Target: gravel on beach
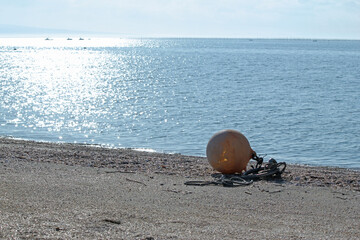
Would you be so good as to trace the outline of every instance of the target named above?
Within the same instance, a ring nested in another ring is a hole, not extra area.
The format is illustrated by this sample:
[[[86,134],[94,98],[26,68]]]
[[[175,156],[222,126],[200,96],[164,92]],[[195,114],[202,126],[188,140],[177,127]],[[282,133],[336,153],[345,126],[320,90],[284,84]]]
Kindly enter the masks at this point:
[[[0,138],[0,162],[9,159],[17,159],[29,161],[59,163],[72,166],[76,165],[81,166],[112,169],[115,171],[132,172],[153,173],[172,175],[179,175],[188,177],[205,176],[209,176],[215,172],[208,163],[207,159],[203,157],[188,156],[179,154],[168,154],[136,151],[131,149],[107,148],[92,145],[61,143],[51,143],[19,140],[8,138]],[[357,191],[360,191],[360,171],[334,167],[319,167],[295,165],[288,164],[286,170],[282,176],[283,180],[289,183],[300,185],[324,186],[341,187]]]
[[[359,171],[339,168],[289,165],[280,180],[270,181],[261,180],[244,187],[228,188],[220,186],[185,186],[184,182],[190,180],[209,180],[214,172],[205,158],[181,155],[141,152],[128,149],[112,149],[79,144],[47,143],[0,138],[0,239],[193,239],[360,239],[360,177]]]

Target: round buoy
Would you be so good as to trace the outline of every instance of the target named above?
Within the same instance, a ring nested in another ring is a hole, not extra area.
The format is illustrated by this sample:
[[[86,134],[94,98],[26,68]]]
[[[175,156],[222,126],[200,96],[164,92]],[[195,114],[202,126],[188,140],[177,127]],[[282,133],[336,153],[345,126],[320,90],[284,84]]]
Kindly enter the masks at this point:
[[[224,130],[217,133],[209,140],[206,151],[207,158],[211,166],[216,170],[224,174],[228,174],[241,173],[246,170],[246,167],[249,161],[255,153],[251,148],[249,143],[247,139],[244,135],[237,131],[233,130]]]

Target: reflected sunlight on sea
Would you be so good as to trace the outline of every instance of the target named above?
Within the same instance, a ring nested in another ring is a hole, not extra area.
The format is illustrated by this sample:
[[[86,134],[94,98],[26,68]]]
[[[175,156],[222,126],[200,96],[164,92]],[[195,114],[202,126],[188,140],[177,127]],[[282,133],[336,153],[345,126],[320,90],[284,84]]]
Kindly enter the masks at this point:
[[[292,163],[360,168],[360,111],[359,106],[360,66],[360,41],[319,40],[223,39],[113,39],[89,38],[68,40],[57,38],[50,40],[40,39],[0,38],[0,135],[42,141],[100,144],[112,147],[128,147],[174,153],[204,156],[207,142],[216,131],[229,128],[239,130],[247,136],[253,149],[259,153],[265,153],[278,160]]]

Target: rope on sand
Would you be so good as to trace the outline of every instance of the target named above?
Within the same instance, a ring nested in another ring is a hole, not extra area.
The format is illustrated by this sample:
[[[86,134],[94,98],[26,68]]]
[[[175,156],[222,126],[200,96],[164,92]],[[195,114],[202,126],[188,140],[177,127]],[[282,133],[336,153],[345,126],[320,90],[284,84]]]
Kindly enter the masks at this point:
[[[255,181],[265,179],[280,178],[282,173],[286,170],[286,162],[281,162],[277,163],[276,159],[270,158],[268,163],[263,164],[263,158],[256,155],[252,158],[257,162],[255,168],[254,166],[249,170],[241,174],[220,174],[222,173],[211,174],[214,179],[213,181],[188,181],[183,184],[187,185],[198,186],[217,185],[221,185],[225,187],[231,187],[246,186],[251,184]]]

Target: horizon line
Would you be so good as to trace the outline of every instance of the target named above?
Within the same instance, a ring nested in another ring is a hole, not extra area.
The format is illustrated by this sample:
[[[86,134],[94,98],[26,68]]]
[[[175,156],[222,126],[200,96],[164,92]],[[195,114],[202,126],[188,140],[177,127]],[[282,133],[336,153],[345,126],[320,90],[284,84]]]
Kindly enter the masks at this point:
[[[41,37],[52,37],[56,38],[61,37],[88,37],[111,38],[153,38],[162,39],[166,38],[171,39],[267,39],[290,40],[355,40],[360,40],[360,37],[341,37],[339,36],[333,37],[313,36],[315,37],[307,36],[256,36],[252,35],[246,36],[247,35],[239,36],[233,36],[202,35],[192,35],[188,34],[182,35],[178,35],[162,33],[148,34],[131,33],[111,32],[103,32],[83,30],[76,30],[64,29],[52,28],[34,27],[22,25],[18,25],[0,24],[0,38],[9,38],[13,37],[18,38]]]
[[[233,39],[256,40],[317,40],[334,41],[338,40],[349,41],[359,41],[360,38],[348,38],[334,37],[330,38],[324,37],[275,37],[265,37],[242,36],[189,36],[185,36],[163,35],[165,36],[149,35],[140,36],[137,34],[116,34],[112,33],[106,34],[103,33],[99,34],[87,34],[75,33],[67,34],[61,33],[57,34],[53,34],[25,33],[27,34],[22,33],[4,34],[0,32],[0,38],[46,38],[55,39],[73,37],[81,37],[104,38],[108,38],[137,39]]]

